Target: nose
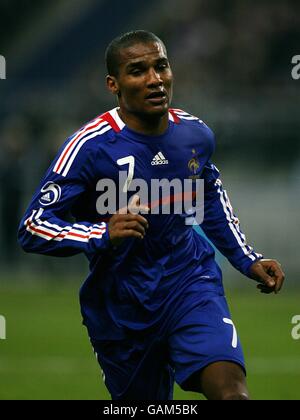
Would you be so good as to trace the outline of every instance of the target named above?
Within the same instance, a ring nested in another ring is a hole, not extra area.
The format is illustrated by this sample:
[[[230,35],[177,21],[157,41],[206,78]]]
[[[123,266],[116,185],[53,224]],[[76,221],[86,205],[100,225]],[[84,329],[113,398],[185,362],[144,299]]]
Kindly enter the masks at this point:
[[[149,71],[148,83],[148,87],[153,87],[153,86],[157,87],[158,86],[162,86],[163,84],[163,80],[162,82],[161,75],[153,68],[152,67]]]

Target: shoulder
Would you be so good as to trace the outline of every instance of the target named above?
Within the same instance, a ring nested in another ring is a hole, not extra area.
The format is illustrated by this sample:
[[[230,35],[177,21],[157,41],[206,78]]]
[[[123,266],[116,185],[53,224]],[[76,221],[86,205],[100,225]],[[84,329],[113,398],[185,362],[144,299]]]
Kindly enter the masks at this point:
[[[215,144],[215,134],[210,128],[203,120],[198,117],[191,114],[181,109],[176,108],[172,108],[168,111],[173,115],[174,121],[178,124],[183,126],[189,129],[193,132],[202,136],[206,138],[206,140],[214,146]]]
[[[66,178],[71,169],[75,169],[82,166],[87,160],[92,160],[97,154],[99,150],[99,145],[104,143],[114,135],[114,129],[113,122],[108,119],[106,113],[98,116],[81,127],[80,129],[70,136],[62,146],[59,151],[53,166],[53,172],[54,172]]]
[[[175,117],[177,123],[181,123],[195,129],[201,130],[205,132],[209,135],[214,136],[213,132],[202,119],[187,112],[181,109],[175,108],[171,108],[170,111]]]

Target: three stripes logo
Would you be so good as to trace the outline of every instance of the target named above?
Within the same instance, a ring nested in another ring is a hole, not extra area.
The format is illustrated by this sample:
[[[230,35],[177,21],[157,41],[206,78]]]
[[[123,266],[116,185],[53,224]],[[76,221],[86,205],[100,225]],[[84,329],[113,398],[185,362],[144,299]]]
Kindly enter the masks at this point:
[[[164,156],[161,151],[157,154],[156,154],[151,163],[152,166],[161,165],[167,165],[169,162]]]

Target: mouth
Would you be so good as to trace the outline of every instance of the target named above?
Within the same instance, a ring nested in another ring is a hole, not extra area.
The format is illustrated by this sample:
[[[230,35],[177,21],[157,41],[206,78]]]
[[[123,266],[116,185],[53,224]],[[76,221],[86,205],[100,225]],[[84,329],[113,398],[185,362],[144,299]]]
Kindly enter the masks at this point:
[[[157,91],[153,92],[147,96],[146,95],[146,100],[152,103],[153,104],[157,104],[159,105],[165,103],[167,99],[167,95],[165,91],[159,90],[161,91]]]

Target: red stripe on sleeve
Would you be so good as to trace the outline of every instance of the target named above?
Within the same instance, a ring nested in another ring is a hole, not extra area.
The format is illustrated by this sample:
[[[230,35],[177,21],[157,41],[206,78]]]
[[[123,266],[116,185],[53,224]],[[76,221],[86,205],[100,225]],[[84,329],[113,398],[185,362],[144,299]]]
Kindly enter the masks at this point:
[[[169,111],[171,114],[173,118],[175,123],[178,124],[180,123],[180,119],[174,111],[173,109],[169,109]]]
[[[101,116],[102,120],[103,120],[109,123],[109,124],[113,129],[116,132],[120,132],[121,130],[120,128],[110,113],[111,112],[107,112],[102,115]]]

